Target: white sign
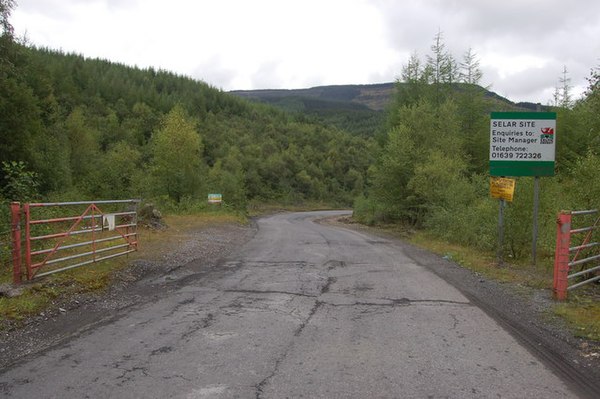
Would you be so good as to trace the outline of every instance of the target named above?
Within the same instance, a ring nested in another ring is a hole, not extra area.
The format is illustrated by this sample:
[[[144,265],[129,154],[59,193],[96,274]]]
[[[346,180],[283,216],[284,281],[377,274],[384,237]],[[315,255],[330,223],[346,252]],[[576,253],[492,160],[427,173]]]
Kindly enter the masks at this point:
[[[555,149],[556,139],[556,113],[518,112],[495,112],[491,114],[490,137],[490,172],[492,176],[548,176],[554,174]]]

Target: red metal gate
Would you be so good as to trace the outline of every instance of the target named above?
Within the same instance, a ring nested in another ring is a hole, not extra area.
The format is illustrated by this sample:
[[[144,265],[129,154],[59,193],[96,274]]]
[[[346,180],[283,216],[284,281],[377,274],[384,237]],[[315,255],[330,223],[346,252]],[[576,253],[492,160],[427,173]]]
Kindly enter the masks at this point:
[[[140,200],[113,200],[109,201],[90,201],[47,203],[27,203],[22,205],[16,201],[11,204],[13,245],[13,280],[16,285],[21,282],[24,274],[27,280],[129,254],[138,249],[137,219],[137,206]],[[66,217],[64,209],[69,209],[70,214]],[[106,210],[100,210],[99,205]]]
[[[555,299],[562,300],[566,300],[568,291],[596,281],[600,280],[600,275],[596,275],[600,269],[600,265],[597,264],[600,259],[600,255],[597,249],[600,245],[598,238],[593,235],[600,226],[600,217],[595,217],[595,222],[587,221],[590,225],[574,229],[572,224],[574,216],[580,217],[598,214],[598,210],[573,211],[563,211],[558,215],[557,226],[557,237],[555,253],[554,275],[553,290]],[[585,233],[585,236],[578,245],[572,246],[572,236]],[[570,284],[569,280],[574,280],[576,279],[581,280],[576,283]],[[575,266],[579,266],[579,270],[570,273]],[[587,250],[586,257],[579,257]]]

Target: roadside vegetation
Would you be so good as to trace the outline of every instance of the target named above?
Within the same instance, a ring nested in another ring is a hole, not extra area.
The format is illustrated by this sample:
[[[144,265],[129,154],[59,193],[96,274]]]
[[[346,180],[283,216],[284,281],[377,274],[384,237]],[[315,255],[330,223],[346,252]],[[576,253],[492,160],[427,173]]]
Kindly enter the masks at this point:
[[[424,61],[414,54],[404,68],[393,106],[387,119],[387,136],[381,144],[378,159],[369,167],[366,194],[357,198],[354,204],[354,219],[369,225],[395,225],[418,233],[412,236],[413,241],[478,272],[500,281],[513,282],[532,287],[551,289],[557,213],[561,210],[598,209],[600,189],[600,70],[593,69],[588,80],[589,86],[583,98],[575,100],[572,96],[568,75],[565,67],[552,104],[543,108],[557,112],[556,177],[541,178],[541,192],[537,265],[531,266],[533,187],[533,177],[517,178],[515,198],[505,211],[505,266],[499,267],[496,261],[497,240],[498,200],[490,199],[488,161],[489,147],[489,112],[503,109],[491,109],[478,85],[482,75],[475,56],[469,49],[458,63],[446,48],[441,33],[435,37],[430,53]],[[577,333],[595,339],[600,337],[598,312],[597,283],[573,293],[569,304],[557,306],[557,312],[572,323]],[[577,220],[581,227],[593,224],[593,220]],[[591,241],[598,241],[597,231]]]

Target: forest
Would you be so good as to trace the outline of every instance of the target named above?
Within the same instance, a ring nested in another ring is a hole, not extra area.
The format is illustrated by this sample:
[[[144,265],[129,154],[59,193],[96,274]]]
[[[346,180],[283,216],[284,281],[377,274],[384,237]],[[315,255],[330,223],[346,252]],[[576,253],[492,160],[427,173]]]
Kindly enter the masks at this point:
[[[348,207],[355,196],[363,192],[368,166],[372,163],[375,146],[367,139],[350,135],[340,129],[230,95],[201,82],[161,70],[134,68],[106,61],[26,45],[13,38],[10,26],[4,17],[0,67],[0,164],[1,195],[4,203],[11,201],[136,198],[155,202],[166,210],[206,207],[207,193],[222,193],[226,207],[242,210],[252,202],[298,203],[310,201]]]
[[[204,210],[208,193],[222,193],[226,208],[243,211],[254,204],[266,202],[284,204],[319,203],[334,207],[354,207],[355,219],[365,223],[396,223],[432,231],[441,238],[489,251],[495,245],[497,202],[489,197],[489,112],[512,109],[491,100],[480,85],[482,75],[475,52],[467,50],[459,62],[446,49],[441,32],[434,37],[431,52],[423,60],[415,52],[402,70],[391,105],[381,116],[349,110],[340,115],[328,110],[306,112],[290,112],[237,97],[201,82],[163,70],[143,69],[32,46],[15,38],[9,20],[12,2],[1,2],[0,67],[0,206],[7,210],[8,202],[135,198],[153,202],[166,211]],[[600,190],[598,175],[600,168],[600,71],[592,67],[584,97],[573,99],[566,69],[550,108],[557,112],[557,176],[542,179],[541,245],[549,252],[553,245],[554,223],[557,210],[597,207]],[[524,257],[531,232],[532,178],[518,178],[515,200],[507,209],[507,241],[512,257]],[[0,232],[8,231],[8,212],[1,212]]]
[[[498,201],[490,197],[489,162],[490,111],[506,111],[487,102],[479,85],[482,75],[476,55],[470,49],[465,52],[461,61],[455,60],[444,44],[443,35],[439,33],[434,37],[430,55],[421,60],[415,52],[403,69],[401,81],[405,84],[398,85],[394,103],[388,113],[385,139],[374,162],[368,169],[366,194],[355,199],[354,216],[365,223],[399,223],[427,231],[444,240],[482,250],[493,251],[497,245]],[[580,100],[573,98],[568,72],[565,66],[551,102],[543,109],[557,112],[556,175],[542,178],[539,218],[540,234],[539,245],[545,256],[553,256],[557,214],[560,210],[597,209],[600,192],[600,70],[592,67],[586,92]],[[526,258],[531,247],[533,208],[533,177],[518,177],[515,198],[505,211],[505,239],[508,255],[513,258]]]

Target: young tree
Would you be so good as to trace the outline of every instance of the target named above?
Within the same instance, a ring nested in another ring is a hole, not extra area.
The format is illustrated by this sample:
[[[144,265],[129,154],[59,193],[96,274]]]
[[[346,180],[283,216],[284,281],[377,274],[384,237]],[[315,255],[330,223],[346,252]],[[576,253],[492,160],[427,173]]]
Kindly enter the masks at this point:
[[[70,148],[70,163],[73,176],[76,177],[75,185],[84,186],[88,183],[87,179],[95,169],[99,153],[99,148],[97,140],[97,133],[90,128],[87,124],[85,115],[82,108],[78,107],[67,117],[65,124],[65,129],[69,138]]]
[[[431,47],[432,54],[427,56],[427,66],[430,73],[430,82],[434,87],[434,104],[439,105],[447,98],[450,93],[452,83],[455,83],[458,70],[456,62],[451,54],[449,53],[443,40],[443,33],[439,30],[434,38],[434,42]]]
[[[558,84],[556,85],[554,89],[552,101],[552,105],[556,107],[560,107],[566,109],[571,109],[574,105],[571,92],[572,88],[570,84],[571,80],[568,76],[568,71],[566,66],[563,66],[563,69],[561,75],[558,80]]]
[[[401,77],[401,80],[397,82],[395,101],[392,111],[396,111],[400,108],[407,105],[412,105],[418,103],[420,99],[428,95],[429,89],[429,67],[423,65],[416,51],[411,54],[411,55],[407,64],[403,66]]]
[[[422,69],[421,62],[416,51],[411,54],[411,55],[407,64],[403,66],[401,77],[402,77],[402,82],[407,83],[419,83],[422,78]]]
[[[15,0],[0,0],[0,27],[2,31],[2,36],[6,35],[12,38],[13,34],[13,28],[9,21],[11,13],[15,6]]]
[[[466,153],[470,161],[470,167],[471,171],[483,173],[487,167],[488,158],[487,149],[489,144],[486,127],[488,123],[486,109],[486,105],[484,99],[484,91],[479,85],[483,76],[483,74],[479,67],[480,63],[475,52],[470,48],[463,54],[463,58],[460,64],[460,80],[462,84],[461,89],[456,97],[456,101],[458,106],[457,110],[461,120],[461,127],[460,131],[464,141]]]
[[[189,117],[181,105],[177,105],[164,117],[162,125],[154,134],[152,138],[152,150],[151,173],[153,178],[154,190],[157,194],[166,194],[172,199],[178,202],[185,196],[193,196],[199,191],[202,180],[203,169],[202,154],[203,147],[201,138],[197,130],[197,122]]]
[[[480,63],[477,57],[475,52],[470,48],[464,53],[462,62],[460,64],[460,68],[459,77],[461,82],[470,85],[478,85],[483,75],[480,69]]]

